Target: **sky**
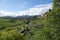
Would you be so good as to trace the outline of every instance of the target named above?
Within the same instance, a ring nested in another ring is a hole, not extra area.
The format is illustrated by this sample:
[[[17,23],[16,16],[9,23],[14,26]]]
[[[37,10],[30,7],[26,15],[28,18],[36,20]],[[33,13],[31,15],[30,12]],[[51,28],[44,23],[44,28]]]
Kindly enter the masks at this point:
[[[0,0],[0,16],[16,16],[29,15],[38,15],[42,13],[43,11],[46,12],[47,10],[52,8],[52,0]]]

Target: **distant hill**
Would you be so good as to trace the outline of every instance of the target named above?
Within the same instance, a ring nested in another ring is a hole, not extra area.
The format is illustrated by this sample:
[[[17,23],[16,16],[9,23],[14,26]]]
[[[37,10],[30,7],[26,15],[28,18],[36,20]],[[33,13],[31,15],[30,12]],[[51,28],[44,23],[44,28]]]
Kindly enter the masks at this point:
[[[39,16],[39,15],[32,16],[28,15],[23,15],[25,16],[18,16],[14,17],[10,16],[6,16],[0,17],[1,18],[33,18]]]

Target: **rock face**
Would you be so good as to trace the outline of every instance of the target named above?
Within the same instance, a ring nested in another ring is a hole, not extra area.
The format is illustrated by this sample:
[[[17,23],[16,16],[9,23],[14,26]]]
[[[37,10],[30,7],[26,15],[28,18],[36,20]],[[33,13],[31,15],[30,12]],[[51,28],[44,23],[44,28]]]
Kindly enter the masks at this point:
[[[33,24],[29,23],[25,25],[27,26],[26,27],[29,29],[30,29],[32,25]]]
[[[26,23],[26,28],[30,29],[32,26],[31,21],[29,19]]]

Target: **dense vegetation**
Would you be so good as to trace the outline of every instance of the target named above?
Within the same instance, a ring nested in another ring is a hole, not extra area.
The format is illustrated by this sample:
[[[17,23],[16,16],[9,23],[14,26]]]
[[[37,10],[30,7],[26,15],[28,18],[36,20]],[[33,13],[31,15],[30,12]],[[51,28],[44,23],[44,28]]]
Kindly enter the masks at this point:
[[[44,15],[43,13],[43,16],[35,16],[35,17],[30,19],[28,18],[21,19],[17,18],[0,18],[0,40],[60,40],[60,7],[59,9],[60,5],[60,0],[53,0],[53,4],[52,11],[50,8],[48,13],[47,11]]]

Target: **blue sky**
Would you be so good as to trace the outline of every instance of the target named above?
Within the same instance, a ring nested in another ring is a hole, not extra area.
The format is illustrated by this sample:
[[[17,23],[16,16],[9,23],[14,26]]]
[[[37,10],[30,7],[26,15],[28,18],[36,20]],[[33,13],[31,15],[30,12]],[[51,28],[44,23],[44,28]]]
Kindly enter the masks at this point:
[[[53,5],[52,0],[0,0],[0,17],[7,16],[13,16],[13,17],[26,15],[34,16],[35,15],[41,15],[46,12],[50,9],[52,9]]]
[[[35,6],[36,5],[47,4],[52,2],[52,0],[0,0],[0,10],[7,11],[16,12],[26,10]]]

